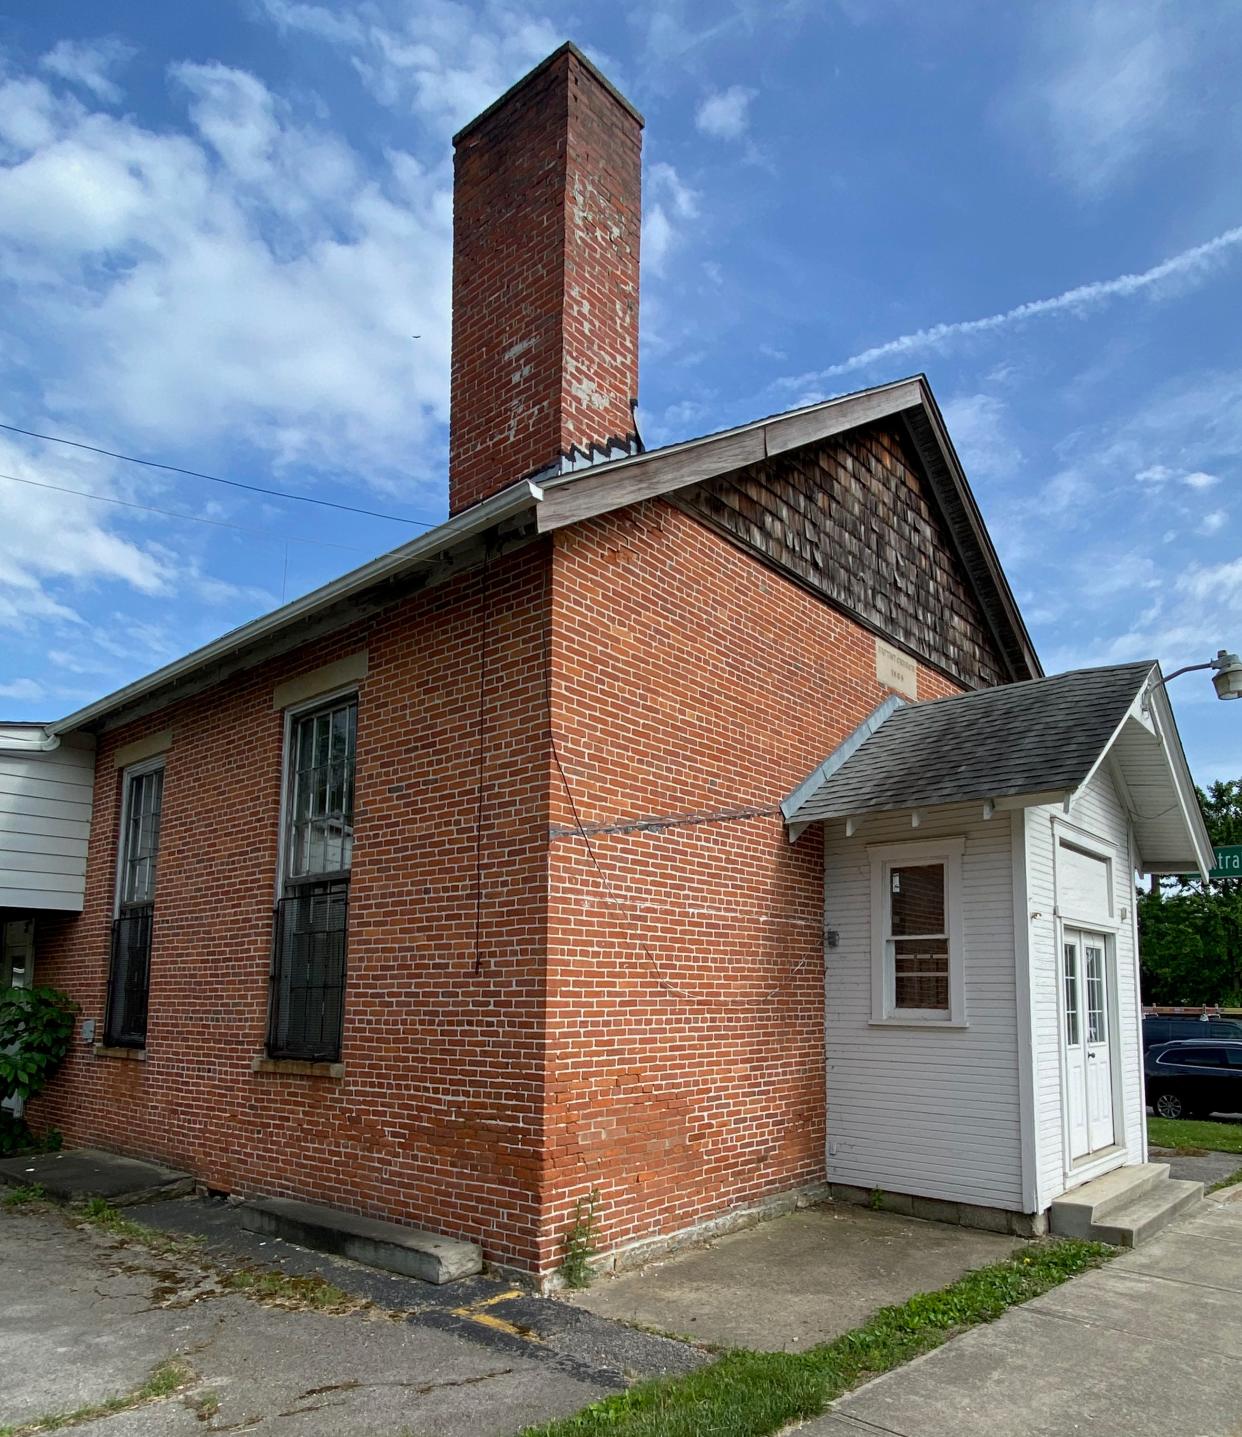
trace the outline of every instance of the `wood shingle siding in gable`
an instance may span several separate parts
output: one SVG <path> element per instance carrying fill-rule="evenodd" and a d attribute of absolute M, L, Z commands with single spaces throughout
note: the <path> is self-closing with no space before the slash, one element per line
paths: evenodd
<path fill-rule="evenodd" d="M 770 458 L 678 492 L 674 501 L 734 541 L 792 575 L 875 630 L 969 686 L 980 687 L 1006 682 L 1011 676 L 908 443 L 895 422 L 875 424 Z"/>

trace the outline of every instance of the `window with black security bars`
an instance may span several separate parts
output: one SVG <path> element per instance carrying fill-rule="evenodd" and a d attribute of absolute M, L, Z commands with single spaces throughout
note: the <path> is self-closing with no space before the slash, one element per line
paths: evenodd
<path fill-rule="evenodd" d="M 347 924 L 353 843 L 357 699 L 350 695 L 294 717 L 290 723 L 281 893 L 276 906 L 268 1048 L 271 1057 L 334 1062 L 340 1055 L 346 972 Z"/>
<path fill-rule="evenodd" d="M 116 903 L 112 929 L 105 1039 L 109 1045 L 141 1048 L 146 1044 L 150 964 L 163 785 L 162 765 L 125 773 L 122 806 L 122 817 Z"/>

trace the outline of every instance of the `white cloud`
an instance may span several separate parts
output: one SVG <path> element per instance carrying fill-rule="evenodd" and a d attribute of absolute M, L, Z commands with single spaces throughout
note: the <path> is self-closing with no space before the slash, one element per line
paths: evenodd
<path fill-rule="evenodd" d="M 1218 476 L 1200 471 L 1195 471 L 1181 476 L 1181 482 L 1188 487 L 1197 491 L 1203 491 L 1217 485 L 1220 481 Z"/>
<path fill-rule="evenodd" d="M 117 584 L 147 596 L 167 596 L 173 592 L 176 567 L 160 549 L 122 536 L 88 499 L 35 487 L 0 477 L 0 629 L 25 630 L 36 624 L 72 629 L 84 622 L 76 604 L 81 596 L 103 584 Z M 92 493 L 116 494 L 119 486 L 108 465 L 93 456 L 75 454 L 55 461 L 57 468 L 54 480 L 44 464 L 8 436 L 0 439 L 0 475 L 55 482 Z"/>
<path fill-rule="evenodd" d="M 1136 480 L 1146 485 L 1159 486 L 1173 480 L 1195 491 L 1204 491 L 1217 485 L 1220 481 L 1219 476 L 1199 470 L 1188 472 L 1180 472 L 1176 469 L 1164 464 L 1155 464 L 1144 468 L 1135 475 Z"/>
<path fill-rule="evenodd" d="M 22 701 L 36 701 L 42 698 L 45 691 L 43 685 L 34 680 L 27 678 L 20 678 L 11 682 L 0 683 L 0 699 L 8 699 Z"/>
<path fill-rule="evenodd" d="M 447 135 L 478 114 L 517 79 L 560 45 L 564 37 L 550 20 L 496 0 L 476 8 L 451 0 L 420 0 L 406 5 L 371 5 L 357 15 L 340 14 L 323 6 L 279 0 L 263 0 L 263 9 L 282 30 L 298 30 L 351 50 L 353 66 L 378 101 L 386 106 L 416 114 Z"/>
<path fill-rule="evenodd" d="M 1206 513 L 1202 518 L 1199 525 L 1199 532 L 1208 536 L 1218 533 L 1224 527 L 1228 520 L 1227 510 L 1217 509 Z"/>
<path fill-rule="evenodd" d="M 45 71 L 88 91 L 101 101 L 114 104 L 121 99 L 122 91 L 113 78 L 114 73 L 125 65 L 136 53 L 132 47 L 113 37 L 90 41 L 61 40 L 39 62 Z"/>
<path fill-rule="evenodd" d="M 1153 291 L 1175 279 L 1187 284 L 1206 278 L 1242 244 L 1242 226 L 1237 226 L 1168 258 L 1146 270 L 1082 284 L 1048 298 L 1026 302 L 982 318 L 936 324 L 875 345 L 827 368 L 780 381 L 785 386 L 798 388 L 867 367 L 883 359 L 942 349 L 961 338 L 990 333 L 1056 314 L 1087 312 L 1111 300 Z"/>
<path fill-rule="evenodd" d="M 683 240 L 685 224 L 699 215 L 699 195 L 683 182 L 674 166 L 666 162 L 657 162 L 647 166 L 641 240 L 643 262 L 647 271 L 656 275 L 663 274 L 668 258 Z"/>
<path fill-rule="evenodd" d="M 1003 400 L 991 394 L 981 392 L 951 397 L 944 406 L 946 425 L 968 473 L 984 477 L 1006 478 L 1013 475 L 1022 462 L 1022 452 L 1013 434 L 1007 406 Z"/>
<path fill-rule="evenodd" d="M 266 180 L 273 170 L 273 151 L 282 140 L 281 127 L 277 120 L 275 99 L 262 83 L 252 75 L 218 63 L 198 64 L 183 63 L 172 67 L 171 74 L 192 96 L 188 112 L 194 127 L 215 152 L 227 173 L 241 183 L 256 183 Z M 289 138 L 303 140 L 290 129 Z"/>
<path fill-rule="evenodd" d="M 365 38 L 365 28 L 361 19 L 348 13 L 339 13 L 324 6 L 292 0 L 262 0 L 262 9 L 283 30 L 301 31 L 333 43 L 359 43 Z"/>
<path fill-rule="evenodd" d="M 749 107 L 756 94 L 754 90 L 738 85 L 734 85 L 708 95 L 698 107 L 695 118 L 696 126 L 700 132 L 711 137 L 728 140 L 735 140 L 744 136 L 749 128 Z"/>
<path fill-rule="evenodd" d="M 447 410 L 451 198 L 446 175 L 431 176 L 409 155 L 391 152 L 372 173 L 340 140 L 296 119 L 254 76 L 215 64 L 174 67 L 174 95 L 188 98 L 189 133 L 158 132 L 24 87 L 16 96 L 0 91 L 0 131 L 22 138 L 7 163 L 0 159 L 0 270 L 11 278 L 5 301 L 13 329 L 25 327 L 46 379 L 44 402 L 95 435 L 127 435 L 133 444 L 186 446 L 229 436 L 265 451 L 274 463 L 351 473 L 384 489 L 443 482 L 436 463 Z"/>
<path fill-rule="evenodd" d="M 1193 22 L 1188 11 L 1170 0 L 1062 0 L 1037 7 L 1033 34 L 1025 47 L 1032 60 L 1007 109 L 1010 120 L 1050 158 L 1057 173 L 1082 194 L 1098 193 L 1124 177 L 1147 152 L 1175 147 L 1193 119 L 1200 98 L 1195 87 L 1196 59 L 1207 35 L 1228 21 L 1229 4 L 1206 0 Z"/>

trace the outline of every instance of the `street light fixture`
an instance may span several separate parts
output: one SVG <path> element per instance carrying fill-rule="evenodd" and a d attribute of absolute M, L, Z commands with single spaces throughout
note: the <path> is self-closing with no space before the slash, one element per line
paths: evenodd
<path fill-rule="evenodd" d="M 1242 698 L 1242 661 L 1237 654 L 1221 649 L 1213 660 L 1204 663 L 1185 666 L 1163 677 L 1162 681 L 1165 685 L 1171 680 L 1187 672 L 1211 669 L 1216 671 L 1213 676 L 1213 684 L 1218 698 L 1222 700 L 1233 700 Z"/>

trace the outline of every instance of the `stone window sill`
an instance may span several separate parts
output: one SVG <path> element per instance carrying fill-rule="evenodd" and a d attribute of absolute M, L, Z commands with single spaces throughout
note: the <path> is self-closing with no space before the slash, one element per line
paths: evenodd
<path fill-rule="evenodd" d="M 345 1065 L 340 1062 L 333 1063 L 271 1058 L 264 1055 L 259 1055 L 252 1058 L 251 1067 L 253 1072 L 338 1079 L 345 1075 Z"/>
<path fill-rule="evenodd" d="M 145 1048 L 135 1048 L 120 1046 L 111 1046 L 97 1042 L 92 1049 L 94 1056 L 132 1061 L 146 1062 L 147 1054 Z"/>

